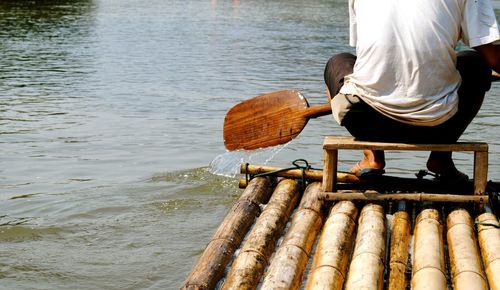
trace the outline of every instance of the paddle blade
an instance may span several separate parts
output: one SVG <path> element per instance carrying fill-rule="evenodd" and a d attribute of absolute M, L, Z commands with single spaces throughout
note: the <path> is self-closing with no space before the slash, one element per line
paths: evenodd
<path fill-rule="evenodd" d="M 308 119 L 304 114 L 309 106 L 307 100 L 299 92 L 290 90 L 284 90 L 261 95 L 242 102 L 230 109 L 226 115 L 224 123 L 224 141 L 225 147 L 229 150 L 245 149 L 250 150 L 283 144 L 288 142 L 294 138 L 300 133 L 307 123 Z"/>

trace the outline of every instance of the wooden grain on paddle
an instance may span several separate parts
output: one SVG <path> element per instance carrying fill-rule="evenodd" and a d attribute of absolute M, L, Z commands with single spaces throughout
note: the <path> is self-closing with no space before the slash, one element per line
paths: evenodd
<path fill-rule="evenodd" d="M 224 123 L 224 141 L 225 147 L 229 150 L 245 149 L 250 150 L 283 144 L 288 142 L 297 136 L 305 126 L 310 118 L 321 116 L 330 113 L 331 109 L 329 104 L 310 107 L 305 97 L 297 91 L 289 90 L 284 90 L 261 95 L 242 102 L 230 109 L 226 115 Z"/>

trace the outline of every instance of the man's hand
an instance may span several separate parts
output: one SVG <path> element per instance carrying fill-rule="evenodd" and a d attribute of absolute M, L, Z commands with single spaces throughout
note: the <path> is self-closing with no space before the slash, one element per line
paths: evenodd
<path fill-rule="evenodd" d="M 490 43 L 491 44 L 487 44 L 475 47 L 474 48 L 489 65 L 495 72 L 497 76 L 500 71 L 500 45 L 494 45 Z"/>
<path fill-rule="evenodd" d="M 500 74 L 496 72 L 493 69 L 492 71 L 491 80 L 494 81 L 499 81 L 500 79 Z"/>

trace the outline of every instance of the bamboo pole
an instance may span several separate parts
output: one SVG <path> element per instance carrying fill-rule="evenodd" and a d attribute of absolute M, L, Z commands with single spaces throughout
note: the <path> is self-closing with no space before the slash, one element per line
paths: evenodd
<path fill-rule="evenodd" d="M 302 175 L 302 169 L 293 169 L 282 171 L 283 168 L 269 166 L 251 165 L 242 164 L 240 171 L 243 174 L 247 174 L 253 175 L 278 171 L 280 171 L 276 173 L 276 176 L 290 178 L 296 178 L 296 179 L 304 177 L 305 179 L 315 181 L 322 181 L 323 177 L 323 171 L 314 169 L 305 170 L 303 171 L 304 175 Z M 347 173 L 337 172 L 337 182 L 361 183 L 364 181 L 355 176 L 357 175 Z"/>
<path fill-rule="evenodd" d="M 481 260 L 471 217 L 467 211 L 463 209 L 458 209 L 451 212 L 447 218 L 447 237 L 453 285 L 453 289 L 458 290 L 487 290 L 487 282 L 481 267 Z"/>
<path fill-rule="evenodd" d="M 318 194 L 321 190 L 321 183 L 316 182 L 309 185 L 304 192 L 301 202 L 291 221 L 290 226 L 281 244 L 272 259 L 262 284 L 261 289 L 299 289 L 302 277 L 309 259 L 313 245 L 323 223 L 323 218 L 322 209 L 323 202 L 318 199 Z"/>
<path fill-rule="evenodd" d="M 242 289 L 255 289 L 274 250 L 276 242 L 280 236 L 298 200 L 299 194 L 299 187 L 296 181 L 288 179 L 284 179 L 278 184 L 270 200 L 250 231 L 245 241 L 239 254 L 235 259 L 223 285 L 222 289 L 233 289 L 237 290 Z"/>
<path fill-rule="evenodd" d="M 431 290 L 447 290 L 447 285 L 445 271 L 444 248 L 442 234 L 442 226 L 439 219 L 439 212 L 434 209 L 425 209 L 417 216 L 414 234 L 413 267 L 413 273 L 411 283 L 413 290 L 418 290 L 422 289 Z"/>
<path fill-rule="evenodd" d="M 342 289 L 347 271 L 348 260 L 351 254 L 354 233 L 358 211 L 355 205 L 349 201 L 341 201 L 331 208 L 329 216 L 324 225 L 321 236 L 316 249 L 313 262 L 307 282 L 306 289 Z"/>
<path fill-rule="evenodd" d="M 407 267 L 409 253 L 410 235 L 411 227 L 409 214 L 405 211 L 399 211 L 394 214 L 393 221 L 390 245 L 390 254 L 388 290 L 397 290 L 406 288 L 406 281 L 405 274 Z"/>
<path fill-rule="evenodd" d="M 345 288 L 346 290 L 369 289 L 376 289 L 381 290 L 383 285 L 384 260 L 386 245 L 386 233 L 385 215 L 381 206 L 374 204 L 369 204 L 363 208 L 360 215 L 355 248 L 353 253 Z"/>
<path fill-rule="evenodd" d="M 477 217 L 478 227 L 478 237 L 484 266 L 488 280 L 489 285 L 491 290 L 500 290 L 500 229 L 491 225 L 500 226 L 497 217 L 491 213 L 485 213 Z"/>
<path fill-rule="evenodd" d="M 271 183 L 265 178 L 262 177 L 253 179 L 240 198 L 233 206 L 224 219 L 218 228 L 216 232 L 193 268 L 183 285 L 181 289 L 213 289 L 218 281 L 223 277 L 225 268 L 235 251 L 239 246 L 243 238 L 256 217 L 260 214 L 260 204 L 268 202 L 271 192 Z"/>
<path fill-rule="evenodd" d="M 350 200 L 377 201 L 416 201 L 421 202 L 425 201 L 440 202 L 452 202 L 463 203 L 467 202 L 478 203 L 488 203 L 489 199 L 488 195 L 462 195 L 444 194 L 422 193 L 405 193 L 385 194 L 381 194 L 375 191 L 366 191 L 362 192 L 354 191 L 341 190 L 337 192 L 325 192 L 321 194 L 321 198 L 329 201 Z"/>

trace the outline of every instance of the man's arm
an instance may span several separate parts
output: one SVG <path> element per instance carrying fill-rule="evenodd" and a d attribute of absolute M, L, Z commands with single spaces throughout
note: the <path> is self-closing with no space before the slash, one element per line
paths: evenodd
<path fill-rule="evenodd" d="M 476 50 L 495 72 L 500 73 L 500 45 L 494 45 L 490 43 L 490 44 L 481 45 L 473 48 Z"/>

